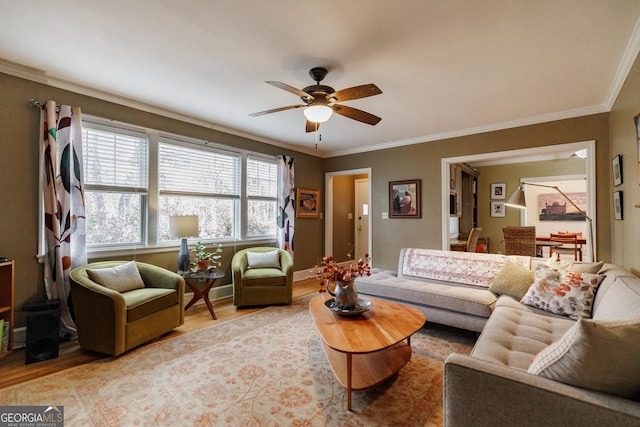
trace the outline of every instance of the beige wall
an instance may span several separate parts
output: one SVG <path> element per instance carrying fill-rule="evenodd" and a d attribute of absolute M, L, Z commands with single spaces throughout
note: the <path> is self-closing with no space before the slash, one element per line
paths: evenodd
<path fill-rule="evenodd" d="M 576 118 L 437 141 L 326 159 L 325 172 L 333 172 L 368 167 L 373 170 L 370 177 L 372 188 L 371 209 L 373 233 L 372 250 L 372 262 L 377 267 L 396 270 L 399 249 L 403 247 L 416 247 L 442 249 L 441 162 L 442 158 L 592 140 L 596 141 L 597 170 L 596 183 L 596 200 L 598 224 L 598 259 L 611 260 L 610 213 L 610 192 L 609 176 L 610 172 L 608 114 L 604 113 Z M 422 186 L 422 219 L 381 219 L 382 212 L 388 212 L 388 181 L 421 178 Z"/>
<path fill-rule="evenodd" d="M 610 171 L 607 178 L 607 186 L 606 197 L 611 200 L 613 191 L 623 191 L 623 221 L 612 221 L 611 228 L 612 250 L 612 258 L 615 263 L 625 266 L 640 275 L 640 254 L 638 241 L 640 237 L 640 208 L 635 206 L 640 204 L 638 139 L 633 118 L 640 113 L 640 62 L 637 58 L 610 113 L 610 134 L 611 146 L 607 158 L 609 163 L 616 154 L 622 155 L 623 173 L 623 183 L 617 187 L 613 187 L 613 181 Z"/>
<path fill-rule="evenodd" d="M 520 226 L 521 210 L 507 207 L 505 218 L 490 217 L 490 189 L 492 183 L 506 183 L 506 199 L 516 190 L 519 185 L 521 178 L 531 178 L 548 176 L 571 175 L 585 174 L 586 161 L 582 159 L 577 159 L 558 160 L 524 163 L 478 167 L 477 171 L 479 172 L 477 193 L 478 201 L 478 226 L 483 228 L 481 236 L 490 238 L 490 253 L 504 252 L 502 227 L 511 226 Z"/>
<path fill-rule="evenodd" d="M 45 299 L 42 265 L 36 261 L 38 218 L 38 144 L 39 110 L 27 104 L 30 99 L 46 100 L 52 99 L 60 103 L 80 106 L 84 113 L 144 127 L 210 141 L 256 152 L 275 155 L 286 154 L 294 156 L 296 164 L 295 175 L 296 185 L 305 188 L 323 188 L 322 158 L 308 155 L 153 114 L 0 73 L 0 204 L 0 256 L 5 256 L 15 260 L 15 303 L 18 308 L 28 301 Z M 295 237 L 295 269 L 310 268 L 323 253 L 323 223 L 319 220 L 306 220 L 296 222 Z M 149 262 L 172 270 L 176 270 L 177 250 L 172 252 L 151 254 L 137 253 L 133 256 L 140 261 Z M 228 263 L 232 255 L 230 248 L 225 248 L 222 260 Z M 16 326 L 22 326 L 24 322 L 23 314 L 16 312 Z M 229 284 L 231 280 L 229 273 L 225 279 Z"/>

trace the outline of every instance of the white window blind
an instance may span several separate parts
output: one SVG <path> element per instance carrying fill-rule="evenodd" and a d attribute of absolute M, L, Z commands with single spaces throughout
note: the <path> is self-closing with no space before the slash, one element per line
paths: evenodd
<path fill-rule="evenodd" d="M 194 194 L 212 194 L 240 196 L 240 156 L 207 150 L 195 149 L 173 144 L 161 143 L 159 147 L 159 188 L 161 192 L 184 192 Z"/>
<path fill-rule="evenodd" d="M 83 149 L 85 185 L 100 187 L 117 187 L 134 189 L 138 191 L 146 192 L 148 181 L 148 144 L 146 136 L 137 136 L 122 134 L 85 127 L 83 129 Z"/>
<path fill-rule="evenodd" d="M 247 157 L 247 194 L 249 197 L 253 196 L 275 198 L 277 194 L 277 166 L 275 161 L 269 161 L 252 157 Z"/>

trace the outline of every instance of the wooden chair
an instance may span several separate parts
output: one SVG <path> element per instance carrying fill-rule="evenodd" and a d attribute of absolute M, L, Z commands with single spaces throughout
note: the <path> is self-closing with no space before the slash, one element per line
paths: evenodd
<path fill-rule="evenodd" d="M 550 252 L 558 253 L 558 255 L 565 254 L 572 254 L 575 261 L 582 261 L 582 251 L 577 239 L 578 239 L 579 235 L 578 233 L 550 233 L 550 241 L 555 242 L 561 243 L 563 246 L 554 246 L 550 247 Z"/>
<path fill-rule="evenodd" d="M 466 252 L 476 252 L 478 239 L 482 230 L 482 228 L 476 228 L 474 227 L 469 234 L 466 245 Z"/>
<path fill-rule="evenodd" d="M 502 229 L 504 238 L 506 255 L 522 255 L 536 257 L 536 241 L 535 226 L 521 226 L 517 227 L 513 227 L 503 227 Z"/>

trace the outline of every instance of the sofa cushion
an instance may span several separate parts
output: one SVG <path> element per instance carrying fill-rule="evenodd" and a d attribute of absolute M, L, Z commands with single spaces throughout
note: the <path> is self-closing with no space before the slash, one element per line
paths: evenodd
<path fill-rule="evenodd" d="M 265 252 L 254 252 L 248 251 L 246 252 L 248 267 L 248 269 L 265 268 L 273 268 L 280 269 L 280 255 L 278 250 L 273 251 Z"/>
<path fill-rule="evenodd" d="M 576 319 L 580 317 L 591 318 L 594 297 L 598 286 L 604 276 L 561 270 L 557 270 L 544 266 L 540 266 L 535 270 L 534 282 L 522 299 L 522 303 L 553 313 L 567 316 Z"/>
<path fill-rule="evenodd" d="M 496 276 L 489 288 L 489 290 L 501 295 L 508 295 L 518 299 L 519 300 L 526 294 L 529 288 L 534 283 L 534 272 L 529 269 L 517 265 L 510 262 L 507 262 L 503 268 Z"/>
<path fill-rule="evenodd" d="M 471 356 L 485 361 L 526 371 L 535 355 L 563 336 L 563 335 L 575 322 L 565 317 L 545 312 L 522 304 L 508 296 L 501 296 L 498 300 L 494 309 L 473 349 Z"/>
<path fill-rule="evenodd" d="M 620 270 L 614 269 L 605 272 L 605 277 L 598 289 L 594 303 L 593 316 L 593 320 L 621 320 L 636 316 L 640 305 L 640 278 L 631 274 L 627 270 L 627 275 L 622 275 L 614 274 Z"/>
<path fill-rule="evenodd" d="M 477 286 L 489 287 L 494 280 L 496 276 L 508 261 L 527 268 L 530 266 L 530 257 L 522 256 L 508 256 L 496 254 L 489 254 L 410 248 L 401 249 L 401 255 L 398 276 L 402 278 L 411 279 L 415 278 L 419 279 L 434 280 Z"/>
<path fill-rule="evenodd" d="M 108 268 L 92 269 L 87 269 L 87 274 L 91 280 L 101 285 L 118 292 L 124 292 L 144 288 L 144 283 L 141 277 L 135 262 L 131 261 L 120 265 Z"/>
<path fill-rule="evenodd" d="M 623 321 L 601 322 L 582 318 L 564 334 L 562 338 L 539 353 L 529 368 L 527 372 L 567 384 L 612 394 L 627 398 L 635 398 L 640 391 L 640 364 L 637 360 L 640 349 L 640 317 Z"/>
<path fill-rule="evenodd" d="M 486 318 L 490 316 L 497 297 L 487 289 L 478 287 L 450 284 L 443 282 L 430 282 L 404 279 L 394 276 L 387 271 L 383 271 L 367 276 L 357 277 L 355 283 L 357 289 L 359 293 L 400 301 L 404 301 L 419 305 L 439 308 L 455 312 L 459 312 Z"/>
<path fill-rule="evenodd" d="M 125 300 L 127 316 L 127 322 L 132 322 L 155 312 L 179 303 L 177 292 L 173 289 L 157 288 L 144 288 L 121 293 Z"/>

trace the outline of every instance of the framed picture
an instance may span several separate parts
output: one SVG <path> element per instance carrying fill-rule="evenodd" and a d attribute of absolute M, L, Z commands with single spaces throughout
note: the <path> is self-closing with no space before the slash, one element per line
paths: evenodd
<path fill-rule="evenodd" d="M 622 164 L 621 155 L 618 154 L 613 158 L 612 163 L 612 170 L 614 186 L 617 186 L 623 183 L 622 172 Z"/>
<path fill-rule="evenodd" d="M 392 218 L 421 218 L 420 182 L 419 178 L 414 180 L 396 181 L 389 182 L 389 216 Z"/>
<path fill-rule="evenodd" d="M 296 218 L 319 218 L 319 191 L 299 188 L 297 188 L 296 197 Z"/>
<path fill-rule="evenodd" d="M 493 183 L 495 184 L 491 184 L 491 199 L 506 199 L 506 183 Z"/>
<path fill-rule="evenodd" d="M 491 205 L 491 217 L 506 217 L 505 204 L 504 202 L 493 202 L 492 200 Z"/>
<path fill-rule="evenodd" d="M 613 193 L 613 198 L 614 218 L 616 220 L 623 220 L 623 195 L 622 191 L 617 191 Z"/>

